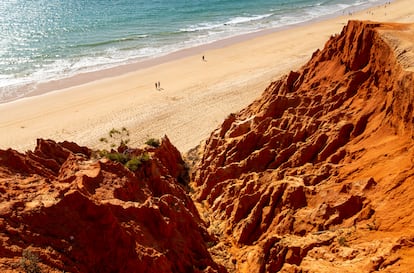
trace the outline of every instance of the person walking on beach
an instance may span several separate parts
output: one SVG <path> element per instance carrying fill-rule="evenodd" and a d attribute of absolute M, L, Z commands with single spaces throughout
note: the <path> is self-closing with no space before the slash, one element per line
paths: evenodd
<path fill-rule="evenodd" d="M 156 90 L 158 90 L 158 83 L 156 81 L 155 86 Z"/>

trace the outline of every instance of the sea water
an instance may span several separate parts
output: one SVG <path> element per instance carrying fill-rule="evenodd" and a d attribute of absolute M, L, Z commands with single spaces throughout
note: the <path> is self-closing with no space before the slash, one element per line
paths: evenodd
<path fill-rule="evenodd" d="M 379 0 L 204 0 L 1 0 L 0 5 L 0 103 L 24 96 L 31 89 L 21 87 L 34 87 L 37 83 L 69 77 L 81 73 L 99 70 L 163 55 L 186 48 L 208 43 L 222 39 L 266 29 L 276 28 L 313 20 L 326 16 L 338 15 L 384 2 Z"/>

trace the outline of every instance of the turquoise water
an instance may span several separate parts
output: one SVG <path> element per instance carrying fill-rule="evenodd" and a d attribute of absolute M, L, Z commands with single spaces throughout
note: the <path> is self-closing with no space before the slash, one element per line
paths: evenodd
<path fill-rule="evenodd" d="M 360 9 L 383 2 L 379 0 L 279 0 L 156 0 L 152 1 L 134 0 L 1 0 L 0 5 L 0 102 L 21 97 L 37 83 L 72 76 L 82 72 L 93 71 L 163 55 L 174 51 L 238 35 L 271 28 L 275 28 L 319 18 L 327 15 L 340 14 L 347 10 Z"/>

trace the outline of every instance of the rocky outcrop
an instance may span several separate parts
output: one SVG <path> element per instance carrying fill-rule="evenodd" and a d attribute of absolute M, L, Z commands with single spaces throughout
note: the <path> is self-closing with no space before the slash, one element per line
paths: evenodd
<path fill-rule="evenodd" d="M 216 256 L 238 261 L 227 266 L 233 272 L 276 272 L 281 269 L 285 272 L 371 272 L 375 270 L 396 267 L 398 272 L 405 272 L 396 261 L 403 260 L 407 248 L 399 243 L 407 235 L 412 239 L 414 218 L 408 207 L 413 206 L 414 194 L 409 188 L 413 182 L 413 121 L 414 85 L 413 74 L 401 65 L 394 49 L 384 37 L 386 31 L 413 33 L 413 26 L 351 21 L 340 34 L 331 37 L 323 50 L 315 52 L 310 61 L 297 72 L 293 72 L 270 85 L 259 99 L 237 114 L 229 115 L 220 128 L 214 131 L 204 145 L 201 160 L 193 176 L 197 189 L 196 198 L 210 215 L 210 230 L 227 243 L 218 244 L 215 248 L 228 251 L 216 251 Z M 387 264 L 368 265 L 371 260 L 386 260 L 389 255 L 397 259 Z M 364 237 L 375 239 L 378 245 L 375 251 L 362 245 L 368 242 Z M 348 264 L 337 264 L 333 261 L 344 261 Z M 392 235 L 381 237 L 388 232 L 396 232 Z M 375 238 L 374 229 L 381 235 Z M 222 253 L 233 253 L 231 258 Z M 352 255 L 342 251 L 355 251 Z"/>
<path fill-rule="evenodd" d="M 207 248 L 207 244 L 214 240 L 207 232 L 205 225 L 201 220 L 192 200 L 188 196 L 184 186 L 187 171 L 179 153 L 165 136 L 159 148 L 147 147 L 143 149 L 130 149 L 126 152 L 138 157 L 146 152 L 150 158 L 142 162 L 136 171 L 131 171 L 121 164 L 104 158 L 98 159 L 93 156 L 91 150 L 69 142 L 58 143 L 48 140 L 38 140 L 35 151 L 22 154 L 12 150 L 0 151 L 0 272 L 23 272 L 23 265 L 27 263 L 26 272 L 37 272 L 35 267 L 29 268 L 34 256 L 37 257 L 36 267 L 46 272 L 226 272 L 222 267 L 213 262 Z"/>

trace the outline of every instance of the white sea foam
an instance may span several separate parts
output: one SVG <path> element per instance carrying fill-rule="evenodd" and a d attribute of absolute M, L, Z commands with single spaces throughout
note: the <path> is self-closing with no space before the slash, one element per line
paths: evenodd
<path fill-rule="evenodd" d="M 184 28 L 180 28 L 181 33 L 182 32 L 190 32 L 205 31 L 209 30 L 220 29 L 224 32 L 224 26 L 231 25 L 243 24 L 247 23 L 264 19 L 273 15 L 272 13 L 269 13 L 261 15 L 243 16 L 237 16 L 226 21 L 216 22 L 204 22 L 189 26 L 189 27 Z"/>
<path fill-rule="evenodd" d="M 269 17 L 273 15 L 273 13 L 269 13 L 261 15 L 246 16 L 236 17 L 231 19 L 224 24 L 238 24 L 250 22 L 264 19 L 265 18 Z"/>
<path fill-rule="evenodd" d="M 223 23 L 214 23 L 205 22 L 197 24 L 184 28 L 180 28 L 179 30 L 182 32 L 194 32 L 208 30 L 219 28 L 223 26 Z"/>

